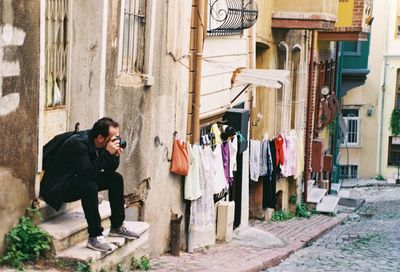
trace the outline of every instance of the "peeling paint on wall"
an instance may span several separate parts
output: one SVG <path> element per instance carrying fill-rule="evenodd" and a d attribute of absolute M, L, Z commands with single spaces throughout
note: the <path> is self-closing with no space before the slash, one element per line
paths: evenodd
<path fill-rule="evenodd" d="M 18 60 L 12 61 L 4 61 L 4 48 L 10 46 L 20 46 L 24 43 L 25 37 L 25 33 L 23 30 L 13 26 L 13 17 L 12 0 L 3 0 L 3 25 L 0 25 L 0 116 L 4 116 L 17 109 L 19 105 L 20 99 L 20 95 L 16 92 L 3 96 L 3 78 L 5 77 L 20 76 L 20 64 Z"/>

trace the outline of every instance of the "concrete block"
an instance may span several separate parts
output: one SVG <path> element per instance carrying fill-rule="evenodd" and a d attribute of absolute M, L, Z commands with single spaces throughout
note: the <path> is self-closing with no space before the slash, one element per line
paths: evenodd
<path fill-rule="evenodd" d="M 365 201 L 365 199 L 359 199 L 351 198 L 341 197 L 339 201 L 339 205 L 345 206 L 348 207 L 353 207 L 357 208 L 361 206 Z"/>
<path fill-rule="evenodd" d="M 309 195 L 307 197 L 307 202 L 310 203 L 319 203 L 325 195 L 327 191 L 326 189 L 314 188 L 313 188 Z"/>
<path fill-rule="evenodd" d="M 338 203 L 340 199 L 340 197 L 329 195 L 324 197 L 323 197 L 320 203 L 318 203 L 316 207 L 316 211 L 323 213 L 336 213 L 338 208 Z"/>
<path fill-rule="evenodd" d="M 234 215 L 235 204 L 232 200 L 231 202 L 224 201 L 219 203 L 218 208 L 217 229 L 217 237 L 216 235 L 217 240 L 226 241 L 228 242 L 232 240 Z"/>

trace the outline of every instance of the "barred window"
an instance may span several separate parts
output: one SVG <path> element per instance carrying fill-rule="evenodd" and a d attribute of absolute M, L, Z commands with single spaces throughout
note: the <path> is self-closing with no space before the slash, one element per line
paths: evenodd
<path fill-rule="evenodd" d="M 388 165 L 392 166 L 396 166 L 400 164 L 400 137 L 390 136 L 389 138 L 388 157 Z"/>
<path fill-rule="evenodd" d="M 141 71 L 143 65 L 143 61 L 144 23 L 145 5 L 144 0 L 123 0 L 122 3 L 121 24 L 120 31 L 120 40 L 121 38 L 119 57 L 119 72 L 122 73 L 129 74 Z"/>
<path fill-rule="evenodd" d="M 400 38 L 400 0 L 398 0 L 397 3 L 396 21 L 395 30 L 395 36 L 396 38 Z"/>
<path fill-rule="evenodd" d="M 45 104 L 46 108 L 52 108 L 66 105 L 66 95 L 68 84 L 67 72 L 68 64 L 67 60 L 68 50 L 68 42 L 69 18 L 68 14 L 69 6 L 69 0 L 46 0 L 46 32 L 45 45 L 46 55 L 45 63 L 46 99 Z"/>
<path fill-rule="evenodd" d="M 340 179 L 357 179 L 358 177 L 358 165 L 340 165 Z"/>
<path fill-rule="evenodd" d="M 395 100 L 395 108 L 399 110 L 400 110 L 400 69 L 397 69 L 397 74 L 396 87 L 395 91 L 396 89 Z"/>
<path fill-rule="evenodd" d="M 359 116 L 359 109 L 344 109 L 342 110 L 343 118 L 344 119 L 348 132 L 344 135 L 342 131 L 342 138 L 341 145 L 358 146 L 359 144 L 359 131 L 360 133 L 359 124 L 360 123 Z"/>

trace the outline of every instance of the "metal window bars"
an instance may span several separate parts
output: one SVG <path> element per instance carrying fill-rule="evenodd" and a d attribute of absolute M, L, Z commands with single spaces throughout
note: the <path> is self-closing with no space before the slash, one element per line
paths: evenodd
<path fill-rule="evenodd" d="M 132 73 L 139 70 L 140 62 L 138 59 L 141 39 L 140 35 L 141 31 L 141 24 L 143 23 L 144 17 L 142 9 L 142 3 L 138 0 L 125 0 L 124 10 L 123 29 L 122 57 L 121 72 L 126 73 Z"/>
<path fill-rule="evenodd" d="M 242 33 L 244 29 L 250 28 L 256 23 L 258 16 L 258 9 L 257 4 L 255 0 L 209 0 L 209 9 L 208 28 L 207 33 L 211 36 L 218 36 L 237 35 Z"/>
<path fill-rule="evenodd" d="M 67 85 L 67 72 L 68 40 L 68 14 L 69 0 L 46 0 L 46 43 L 45 47 L 46 53 L 45 71 L 46 89 L 46 100 L 45 104 L 46 108 L 52 108 L 65 105 Z"/>

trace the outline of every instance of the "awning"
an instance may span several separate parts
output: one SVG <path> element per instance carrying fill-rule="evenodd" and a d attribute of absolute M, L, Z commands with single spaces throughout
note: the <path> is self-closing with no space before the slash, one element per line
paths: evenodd
<path fill-rule="evenodd" d="M 290 80 L 289 81 L 290 71 L 286 70 L 268 69 L 256 69 L 238 68 L 232 73 L 231 83 L 232 87 L 235 83 L 245 83 L 268 88 L 274 88 L 278 89 L 282 87 L 282 85 L 289 84 Z"/>

